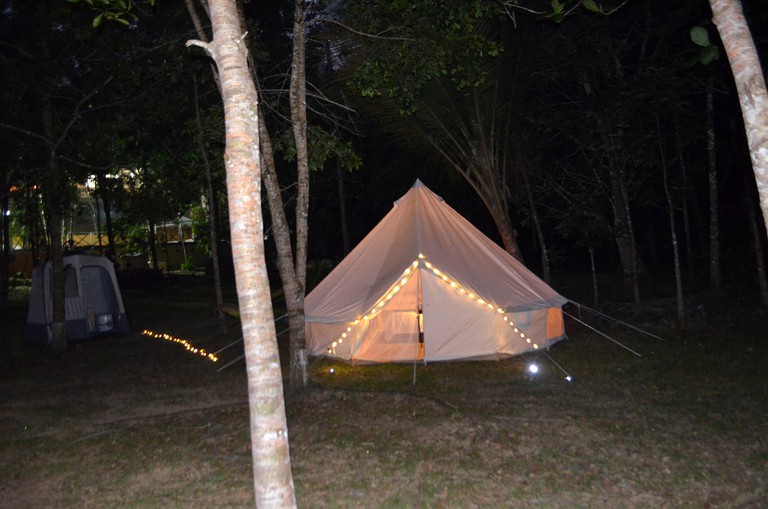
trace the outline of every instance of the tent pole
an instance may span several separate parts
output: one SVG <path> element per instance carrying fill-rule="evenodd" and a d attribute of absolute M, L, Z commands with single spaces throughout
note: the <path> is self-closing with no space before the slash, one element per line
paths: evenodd
<path fill-rule="evenodd" d="M 413 371 L 412 386 L 415 386 L 416 384 L 416 374 L 417 368 L 416 370 L 417 364 L 417 360 L 414 356 L 413 367 Z"/>

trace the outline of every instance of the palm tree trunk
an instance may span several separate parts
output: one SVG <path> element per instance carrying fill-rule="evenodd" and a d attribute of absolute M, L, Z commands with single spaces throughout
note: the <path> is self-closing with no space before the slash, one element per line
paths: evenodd
<path fill-rule="evenodd" d="M 232 244 L 237 288 L 245 349 L 248 383 L 251 441 L 254 471 L 253 479 L 256 505 L 260 507 L 296 507 L 291 467 L 279 355 L 270 297 L 263 240 L 263 220 L 261 208 L 261 194 L 258 96 L 247 62 L 247 51 L 240 28 L 241 22 L 236 4 L 228 0 L 208 0 L 214 40 L 209 44 L 198 41 L 187 43 L 204 47 L 214 59 L 220 72 L 222 98 L 224 103 L 226 139 L 225 164 L 226 168 Z"/>

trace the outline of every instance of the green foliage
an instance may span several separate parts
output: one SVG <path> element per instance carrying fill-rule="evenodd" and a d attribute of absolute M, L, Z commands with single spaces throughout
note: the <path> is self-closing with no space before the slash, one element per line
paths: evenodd
<path fill-rule="evenodd" d="M 484 37 L 480 27 L 500 17 L 492 2 L 480 0 L 426 0 L 401 2 L 380 0 L 375 2 L 357 2 L 349 6 L 345 15 L 349 22 L 371 36 L 348 41 L 348 49 L 343 57 L 354 58 L 356 71 L 349 83 L 354 91 L 364 97 L 384 96 L 396 102 L 399 112 L 405 116 L 413 113 L 416 98 L 430 80 L 440 77 L 448 77 L 458 91 L 484 83 L 483 61 L 498 56 L 503 49 L 501 45 Z"/>
<path fill-rule="evenodd" d="M 336 134 L 328 131 L 319 126 L 308 126 L 307 134 L 308 138 L 309 165 L 310 171 L 318 171 L 323 169 L 327 161 L 334 158 L 338 159 L 344 169 L 348 171 L 358 170 L 362 165 L 362 159 L 354 150 L 350 142 L 341 138 Z M 276 152 L 281 153 L 286 162 L 293 162 L 296 158 L 296 149 L 292 130 L 285 129 L 273 139 L 273 147 Z"/>
<path fill-rule="evenodd" d="M 714 62 L 720 58 L 720 53 L 719 48 L 711 43 L 709 38 L 708 31 L 703 26 L 696 26 L 691 29 L 690 34 L 690 38 L 692 42 L 701 48 L 697 58 L 698 62 L 706 66 L 707 66 Z"/>
<path fill-rule="evenodd" d="M 93 19 L 92 24 L 94 28 L 99 27 L 103 21 L 110 21 L 115 22 L 128 27 L 139 19 L 133 12 L 137 6 L 145 5 L 151 7 L 155 6 L 156 0 L 145 0 L 136 2 L 132 0 L 67 0 L 70 4 L 84 3 L 94 11 L 98 12 L 97 16 Z"/>

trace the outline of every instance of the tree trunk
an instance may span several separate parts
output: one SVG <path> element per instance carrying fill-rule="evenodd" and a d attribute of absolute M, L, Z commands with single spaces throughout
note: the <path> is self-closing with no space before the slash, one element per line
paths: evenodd
<path fill-rule="evenodd" d="M 682 183 L 683 193 L 681 201 L 681 208 L 683 223 L 683 234 L 685 238 L 685 254 L 687 261 L 687 271 L 690 276 L 693 265 L 690 261 L 693 254 L 693 240 L 690 225 L 689 202 L 689 185 L 687 171 L 687 165 L 677 123 L 674 124 L 675 142 L 675 148 L 680 167 L 681 185 Z"/>
<path fill-rule="evenodd" d="M 755 249 L 756 265 L 758 281 L 760 293 L 760 309 L 762 313 L 768 312 L 768 277 L 765 260 L 765 251 L 763 245 L 764 236 L 760 233 L 760 229 L 753 206 L 750 202 L 748 205 L 750 226 Z"/>
<path fill-rule="evenodd" d="M 306 286 L 306 274 L 308 231 L 309 185 L 309 169 L 307 127 L 305 59 L 306 43 L 305 39 L 306 31 L 304 0 L 294 0 L 293 53 L 289 96 L 293 131 L 296 149 L 297 171 L 297 193 L 295 210 L 296 222 L 296 249 L 294 267 L 297 286 L 295 295 L 286 295 L 288 314 L 290 342 L 290 385 L 293 390 L 305 388 L 308 381 L 306 344 L 304 318 L 304 301 Z M 292 304 L 287 303 L 289 299 L 293 300 Z"/>
<path fill-rule="evenodd" d="M 218 247 L 218 225 L 216 219 L 216 212 L 217 206 L 210 163 L 203 138 L 203 130 L 199 107 L 199 96 L 198 92 L 197 79 L 193 80 L 194 89 L 196 122 L 198 131 L 197 136 L 198 145 L 205 171 L 207 204 L 208 219 L 209 225 L 209 236 L 211 255 L 212 272 L 214 284 L 214 291 L 217 305 L 216 312 L 219 333 L 223 335 L 226 331 L 226 326 L 222 309 L 224 304 L 221 283 Z"/>
<path fill-rule="evenodd" d="M 10 232 L 10 218 L 6 213 L 9 209 L 9 201 L 8 186 L 4 182 L 2 192 L 2 200 L 0 200 L 0 237 L 2 257 L 0 264 L 0 311 L 4 310 L 7 306 L 9 301 L 11 249 Z"/>
<path fill-rule="evenodd" d="M 551 283 L 551 278 L 547 247 L 539 218 L 535 204 L 535 201 L 527 174 L 527 168 L 521 162 L 520 168 L 528 202 L 531 216 L 540 250 L 543 280 L 548 283 Z"/>
<path fill-rule="evenodd" d="M 675 222 L 675 210 L 673 200 L 669 188 L 667 171 L 662 142 L 661 131 L 659 127 L 657 117 L 657 138 L 659 146 L 664 191 L 667 203 L 671 240 L 673 251 L 673 258 L 675 279 L 677 320 L 681 327 L 685 327 L 685 311 L 683 294 L 682 277 L 677 230 Z"/>
<path fill-rule="evenodd" d="M 594 247 L 589 247 L 588 250 L 590 261 L 591 272 L 593 287 L 593 304 L 598 305 L 598 284 L 597 280 Z"/>
<path fill-rule="evenodd" d="M 295 347 L 300 342 L 305 345 L 303 303 L 304 290 L 300 287 L 296 276 L 290 230 L 286 216 L 279 182 L 277 178 L 271 141 L 263 117 L 260 117 L 260 136 L 262 152 L 262 178 L 265 186 L 272 223 L 272 230 L 277 253 L 277 264 L 285 299 L 289 330 L 291 374 L 291 389 L 298 389 L 306 386 L 308 379 L 306 372 L 306 355 L 302 360 Z M 294 368 L 302 369 L 303 364 L 304 374 Z M 301 382 L 296 386 L 292 385 L 294 381 Z M 301 338 L 294 338 L 296 334 L 301 334 Z"/>
<path fill-rule="evenodd" d="M 65 274 L 63 264 L 62 225 L 62 215 L 56 202 L 52 199 L 48 199 L 48 227 L 50 247 L 50 257 L 52 264 L 52 332 L 51 349 L 58 354 L 67 350 L 65 299 Z"/>
<path fill-rule="evenodd" d="M 346 203 L 345 182 L 344 173 L 341 162 L 337 159 L 336 166 L 336 173 L 337 187 L 339 202 L 340 225 L 342 236 L 343 253 L 345 257 L 350 251 L 350 241 L 347 214 Z"/>
<path fill-rule="evenodd" d="M 279 355 L 270 297 L 263 240 L 263 220 L 261 208 L 259 126 L 258 96 L 247 62 L 247 50 L 236 3 L 229 0 L 208 0 L 214 39 L 209 45 L 196 40 L 189 43 L 204 47 L 216 62 L 220 77 L 225 116 L 226 143 L 225 160 L 233 255 L 244 343 L 248 383 L 251 441 L 254 471 L 254 488 L 256 504 L 259 508 L 273 507 L 277 508 L 296 507 L 291 467 Z"/>
<path fill-rule="evenodd" d="M 626 202 L 626 194 L 624 188 L 623 177 L 618 169 L 611 167 L 609 171 L 611 190 L 611 202 L 614 218 L 614 234 L 622 267 L 624 283 L 624 291 L 626 295 L 631 295 L 635 304 L 639 304 L 639 289 L 635 248 L 630 220 L 628 216 L 629 206 Z"/>
<path fill-rule="evenodd" d="M 63 263 L 62 230 L 63 210 L 63 188 L 66 184 L 59 167 L 55 146 L 53 142 L 49 141 L 47 145 L 47 172 L 45 180 L 46 184 L 45 188 L 48 230 L 48 238 L 50 245 L 50 257 L 52 264 L 52 334 L 51 348 L 55 352 L 60 353 L 66 351 L 67 347 L 65 304 L 65 286 Z M 43 130 L 46 140 L 53 140 L 53 107 L 50 96 L 46 96 L 43 100 L 42 109 L 42 120 Z"/>
<path fill-rule="evenodd" d="M 710 73 L 709 85 L 706 98 L 707 122 L 708 185 L 709 195 L 709 252 L 710 286 L 715 293 L 720 292 L 722 285 L 720 257 L 719 226 L 719 207 L 717 173 L 716 148 L 714 117 L 714 80 Z"/>
<path fill-rule="evenodd" d="M 768 224 L 768 94 L 759 59 L 739 1 L 735 0 L 710 0 L 713 13 L 713 20 L 718 30 L 729 60 L 738 92 L 755 178 L 759 195 L 764 224 Z"/>
<path fill-rule="evenodd" d="M 112 261 L 116 261 L 116 257 L 115 238 L 111 215 L 112 206 L 108 192 L 104 200 L 102 198 L 102 204 L 105 215 L 105 224 L 107 231 L 107 235 L 108 239 L 107 254 Z"/>
<path fill-rule="evenodd" d="M 503 245 L 507 252 L 522 263 L 524 263 L 522 254 L 517 243 L 517 233 L 508 219 L 501 219 L 494 216 L 494 220 Z"/>
<path fill-rule="evenodd" d="M 155 230 L 155 224 L 153 220 L 148 220 L 148 240 L 150 255 L 152 262 L 152 266 L 153 270 L 159 270 L 159 263 L 157 249 L 157 242 Z"/>

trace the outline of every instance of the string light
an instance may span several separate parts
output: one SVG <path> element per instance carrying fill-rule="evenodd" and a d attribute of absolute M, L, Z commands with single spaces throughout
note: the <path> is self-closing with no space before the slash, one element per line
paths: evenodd
<path fill-rule="evenodd" d="M 426 259 L 425 254 L 419 253 L 417 258 L 403 272 L 397 284 L 387 292 L 363 315 L 362 320 L 366 321 L 374 317 L 397 292 L 404 287 L 412 275 L 416 273 L 415 269 L 421 264 L 434 274 L 452 289 L 483 306 L 491 310 L 495 310 L 520 338 L 525 340 L 535 350 L 539 350 L 539 345 L 535 343 L 521 331 L 503 309 L 463 288 L 460 283 L 450 278 L 446 273 L 441 271 Z M 361 319 L 357 319 L 346 328 L 346 332 L 342 333 L 331 345 L 327 350 L 328 354 L 336 355 L 335 349 L 347 337 L 347 333 L 352 331 L 352 327 L 357 326 Z"/>
<path fill-rule="evenodd" d="M 213 362 L 216 362 L 220 359 L 213 353 L 209 353 L 204 349 L 195 347 L 185 339 L 175 337 L 168 334 L 155 332 L 148 330 L 143 330 L 142 334 L 156 339 L 160 339 L 181 344 L 189 352 L 207 358 Z"/>

